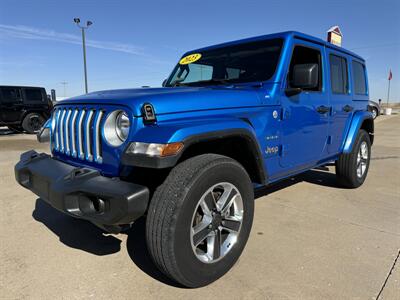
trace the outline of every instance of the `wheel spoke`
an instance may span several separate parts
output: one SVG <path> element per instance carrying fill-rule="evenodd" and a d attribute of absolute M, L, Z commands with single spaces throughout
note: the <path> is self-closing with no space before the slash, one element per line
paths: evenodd
<path fill-rule="evenodd" d="M 232 204 L 234 199 L 234 196 L 238 193 L 230 186 L 228 187 L 224 187 L 224 191 L 220 198 L 218 199 L 217 206 L 220 211 L 223 212 L 223 213 L 227 211 Z"/>
<path fill-rule="evenodd" d="M 196 247 L 205 239 L 206 239 L 212 230 L 209 228 L 210 222 L 204 221 L 203 221 L 196 226 L 196 227 L 192 229 L 194 233 L 193 234 L 193 242 Z"/>
<path fill-rule="evenodd" d="M 212 244 L 213 242 L 212 251 L 212 259 L 214 260 L 219 258 L 221 254 L 221 232 L 220 230 L 216 230 L 215 234 L 213 235 Z"/>
<path fill-rule="evenodd" d="M 222 228 L 227 230 L 231 232 L 238 232 L 241 224 L 241 221 L 235 219 L 229 218 L 225 218 L 222 223 Z"/>
<path fill-rule="evenodd" d="M 365 142 L 361 144 L 360 150 L 361 158 L 366 159 L 368 158 L 368 148 Z"/>
<path fill-rule="evenodd" d="M 361 158 L 360 160 L 357 161 L 357 168 L 359 168 L 362 162 Z"/>
<path fill-rule="evenodd" d="M 211 211 L 215 209 L 216 209 L 216 203 L 213 195 L 212 192 L 209 192 L 204 198 L 201 202 L 200 205 L 204 213 L 211 216 Z"/>

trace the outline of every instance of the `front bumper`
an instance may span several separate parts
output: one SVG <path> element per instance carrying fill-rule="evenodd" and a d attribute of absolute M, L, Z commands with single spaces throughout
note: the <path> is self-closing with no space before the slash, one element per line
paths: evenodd
<path fill-rule="evenodd" d="M 117 178 L 110 178 L 103 176 L 96 170 L 85 168 L 76 167 L 57 160 L 48 155 L 43 153 L 39 154 L 33 150 L 22 154 L 20 160 L 15 167 L 15 177 L 19 184 L 33 192 L 52 206 L 57 209 L 69 215 L 89 221 L 111 232 L 117 232 L 121 225 L 128 224 L 143 215 L 146 211 L 149 200 L 149 188 L 136 184 L 122 181 Z"/>

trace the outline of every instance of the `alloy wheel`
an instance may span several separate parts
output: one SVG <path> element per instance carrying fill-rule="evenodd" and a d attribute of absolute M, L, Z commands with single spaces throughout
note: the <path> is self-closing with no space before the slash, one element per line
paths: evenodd
<path fill-rule="evenodd" d="M 243 200 L 237 188 L 232 183 L 223 182 L 213 186 L 202 195 L 197 205 L 192 218 L 190 234 L 192 248 L 196 257 L 201 261 L 205 263 L 213 263 L 218 261 L 227 255 L 237 241 L 240 231 L 243 219 Z"/>
<path fill-rule="evenodd" d="M 29 123 L 30 127 L 36 132 L 36 131 L 40 130 L 41 126 L 40 118 L 37 116 L 32 116 L 31 118 L 30 116 Z"/>
<path fill-rule="evenodd" d="M 360 146 L 357 157 L 357 175 L 360 179 L 363 176 L 366 170 L 367 166 L 369 153 L 367 143 L 364 141 L 363 141 Z"/>

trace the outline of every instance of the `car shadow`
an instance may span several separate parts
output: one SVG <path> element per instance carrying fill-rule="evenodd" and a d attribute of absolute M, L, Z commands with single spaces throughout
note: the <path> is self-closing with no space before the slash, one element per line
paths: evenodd
<path fill-rule="evenodd" d="M 40 198 L 36 200 L 35 208 L 32 215 L 35 220 L 43 224 L 56 235 L 58 236 L 60 241 L 67 246 L 76 249 L 82 250 L 100 256 L 112 254 L 120 251 L 121 247 L 121 240 L 112 235 L 107 235 L 99 228 L 89 222 L 73 218 L 60 212 L 52 207 Z"/>
<path fill-rule="evenodd" d="M 258 188 L 255 191 L 255 200 L 264 196 L 272 194 L 280 190 L 302 182 L 306 182 L 327 187 L 343 189 L 345 187 L 339 186 L 335 173 L 329 172 L 329 169 L 326 167 L 320 167 L 283 180 L 264 187 Z"/>
<path fill-rule="evenodd" d="M 16 132 L 11 130 L 6 127 L 0 127 L 0 136 L 5 136 L 21 134 L 23 132 Z"/>
<path fill-rule="evenodd" d="M 127 244 L 127 250 L 130 257 L 133 262 L 138 267 L 144 272 L 156 280 L 168 285 L 180 288 L 185 288 L 167 277 L 158 269 L 154 263 L 151 258 L 146 244 L 145 227 L 145 218 L 141 217 L 136 221 L 130 230 L 125 233 L 128 235 Z"/>
<path fill-rule="evenodd" d="M 101 256 L 116 253 L 121 250 L 121 240 L 113 235 L 106 234 L 104 231 L 87 221 L 77 219 L 69 216 L 55 209 L 43 200 L 39 198 L 36 202 L 32 217 L 37 221 L 42 223 L 52 232 L 59 237 L 60 242 L 69 247 L 87 252 L 92 254 Z M 145 273 L 155 279 L 170 286 L 182 287 L 164 275 L 154 264 L 147 249 L 145 233 L 145 218 L 143 217 L 134 222 L 134 226 L 122 234 L 127 234 L 127 251 L 133 263 Z"/>
<path fill-rule="evenodd" d="M 32 215 L 34 219 L 42 223 L 59 237 L 60 241 L 69 247 L 82 250 L 97 255 L 106 255 L 118 252 L 121 248 L 121 240 L 112 235 L 107 235 L 100 229 L 89 222 L 73 218 L 58 211 L 41 199 L 37 199 L 35 209 Z M 152 261 L 146 245 L 145 224 L 145 217 L 140 217 L 129 230 L 124 232 L 127 236 L 127 241 L 126 246 L 129 257 L 135 265 L 145 273 L 154 279 L 167 285 L 179 288 L 185 288 L 170 279 L 161 272 Z M 255 191 L 255 199 L 272 194 L 280 190 L 301 182 L 308 182 L 314 184 L 335 188 L 339 188 L 337 183 L 335 174 L 329 173 L 327 168 L 318 168 L 279 182 L 267 187 L 260 188 Z"/>

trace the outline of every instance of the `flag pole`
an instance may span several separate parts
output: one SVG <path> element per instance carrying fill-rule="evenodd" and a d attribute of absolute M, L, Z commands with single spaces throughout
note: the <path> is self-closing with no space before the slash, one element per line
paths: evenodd
<path fill-rule="evenodd" d="M 390 84 L 391 80 L 389 78 L 388 82 L 388 86 L 387 101 L 387 108 L 389 108 L 389 104 L 390 90 Z"/>

